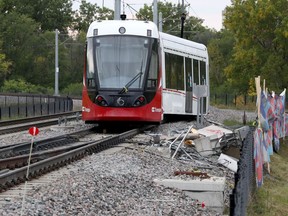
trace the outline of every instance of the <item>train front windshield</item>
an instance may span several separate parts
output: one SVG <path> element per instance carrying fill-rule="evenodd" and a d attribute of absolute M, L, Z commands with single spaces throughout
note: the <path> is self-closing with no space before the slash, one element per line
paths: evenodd
<path fill-rule="evenodd" d="M 103 36 L 88 38 L 87 43 L 87 78 L 95 79 L 97 88 L 100 89 L 121 89 L 124 87 L 131 89 L 143 89 L 145 86 L 145 81 L 146 73 L 148 73 L 148 78 L 152 77 L 157 80 L 158 49 L 157 40 L 158 39 L 134 36 Z"/>

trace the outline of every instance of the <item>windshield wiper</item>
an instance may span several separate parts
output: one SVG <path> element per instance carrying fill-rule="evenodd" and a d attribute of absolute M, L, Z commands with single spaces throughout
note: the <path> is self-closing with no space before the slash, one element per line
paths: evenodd
<path fill-rule="evenodd" d="M 140 72 L 135 75 L 123 88 L 119 91 L 119 94 L 127 93 L 128 91 L 128 89 L 139 77 L 140 79 L 143 73 L 142 71 L 143 63 L 143 58 L 142 60 L 140 70 Z"/>
<path fill-rule="evenodd" d="M 143 72 L 142 73 L 142 69 L 141 67 L 141 71 L 128 82 L 119 92 L 119 94 L 127 93 L 128 92 L 128 88 L 139 78 L 142 76 Z"/>

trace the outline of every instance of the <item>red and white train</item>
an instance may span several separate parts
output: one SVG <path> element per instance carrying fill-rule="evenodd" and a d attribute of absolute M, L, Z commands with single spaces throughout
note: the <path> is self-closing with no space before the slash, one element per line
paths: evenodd
<path fill-rule="evenodd" d="M 82 105 L 82 119 L 87 123 L 122 122 L 148 122 L 161 123 L 166 115 L 191 115 L 196 116 L 199 111 L 197 104 L 201 100 L 197 100 L 196 87 L 198 94 L 200 89 L 209 89 L 209 73 L 208 54 L 207 49 L 204 45 L 164 33 L 158 31 L 157 27 L 153 22 L 129 20 L 107 20 L 103 21 L 95 21 L 91 24 L 87 33 L 87 38 L 86 55 L 83 80 Z M 207 112 L 209 100 L 209 92 L 205 94 L 202 93 L 201 107 L 204 115 Z"/>

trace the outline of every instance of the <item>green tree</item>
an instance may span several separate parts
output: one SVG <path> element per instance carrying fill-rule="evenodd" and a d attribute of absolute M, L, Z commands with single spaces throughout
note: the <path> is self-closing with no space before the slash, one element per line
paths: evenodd
<path fill-rule="evenodd" d="M 6 58 L 5 54 L 1 53 L 1 49 L 0 52 L 0 84 L 1 86 L 9 73 L 9 68 L 11 64 L 11 62 L 7 61 Z"/>
<path fill-rule="evenodd" d="M 86 32 L 79 32 L 75 38 L 70 37 L 64 41 L 59 45 L 59 60 L 60 58 L 59 65 L 60 69 L 59 78 L 59 87 L 62 89 L 66 87 L 72 83 L 77 83 L 82 82 L 82 79 L 84 67 L 84 51 L 86 36 Z"/>
<path fill-rule="evenodd" d="M 21 15 L 25 15 L 36 21 L 39 25 L 39 29 L 43 31 L 47 30 L 51 31 L 57 28 L 62 32 L 67 32 L 67 28 L 72 25 L 71 24 L 73 20 L 72 15 L 73 14 L 72 7 L 72 0 L 24 0 L 18 1 L 20 0 L 3 0 L 0 8 L 0 12 L 6 14 L 15 12 Z"/>
<path fill-rule="evenodd" d="M 158 12 L 162 13 L 163 20 L 162 24 L 163 32 L 171 34 L 180 37 L 181 35 L 181 17 L 183 13 L 182 5 L 178 4 L 173 4 L 168 2 L 162 3 L 164 2 L 158 2 Z M 185 17 L 183 32 L 183 38 L 184 38 L 207 45 L 209 40 L 215 36 L 215 31 L 208 29 L 203 26 L 203 20 L 193 16 L 189 16 L 185 10 L 186 19 Z M 139 19 L 143 19 L 153 21 L 153 7 L 146 4 L 144 4 L 144 7 L 140 9 L 136 16 Z"/>
<path fill-rule="evenodd" d="M 11 66 L 11 62 L 10 61 L 6 59 L 6 56 L 4 52 L 3 54 L 2 47 L 3 42 L 1 40 L 1 36 L 0 38 L 0 85 L 4 84 L 3 83 L 10 71 L 9 68 Z M 0 4 L 1 6 L 1 2 L 0 0 Z"/>
<path fill-rule="evenodd" d="M 0 21 L 0 37 L 3 41 L 2 51 L 0 51 L 0 82 L 7 80 L 21 80 L 36 86 L 40 85 L 44 88 L 49 88 L 54 87 L 55 71 L 55 28 L 51 28 L 53 31 L 46 30 L 50 28 L 43 27 L 51 21 L 49 19 L 46 23 L 35 22 L 41 18 L 32 18 L 33 12 L 37 6 L 41 5 L 45 1 L 33 1 L 29 2 L 25 0 L 21 1 L 10 0 L 0 0 Z M 59 39 L 59 66 L 60 70 L 59 77 L 59 88 L 63 88 L 72 83 L 78 83 L 82 81 L 84 53 L 85 37 L 81 32 L 75 35 L 67 34 L 67 28 L 65 26 L 68 22 L 61 28 L 57 28 L 60 30 Z M 49 6 L 45 9 L 50 10 L 54 3 L 62 3 L 71 1 L 50 1 Z M 47 14 L 47 11 L 42 13 L 39 8 L 39 14 Z"/>
<path fill-rule="evenodd" d="M 102 8 L 98 7 L 97 4 L 92 4 L 83 0 L 82 0 L 79 8 L 80 9 L 75 12 L 74 26 L 73 28 L 79 31 L 82 31 L 87 32 L 89 26 L 92 22 L 96 20 L 113 19 L 114 14 L 112 10 L 109 9 L 104 7 Z"/>
<path fill-rule="evenodd" d="M 287 16 L 288 12 L 288 7 L 287 0 L 263 0 L 259 1 L 251 0 L 233 0 L 231 6 L 226 8 L 225 18 L 224 23 L 225 27 L 233 33 L 235 38 L 235 45 L 233 51 L 233 56 L 229 66 L 224 70 L 231 84 L 232 85 L 241 92 L 246 93 L 249 91 L 249 82 L 251 78 L 260 75 L 266 82 L 271 89 L 277 91 L 287 87 L 288 79 L 288 33 L 287 29 L 288 24 L 288 20 Z"/>
<path fill-rule="evenodd" d="M 0 26 L 0 35 L 3 41 L 2 51 L 6 56 L 12 63 L 11 68 L 11 73 L 8 78 L 11 76 L 18 77 L 25 77 L 26 73 L 30 70 L 33 64 L 31 59 L 34 53 L 33 50 L 33 45 L 36 39 L 37 33 L 37 24 L 34 20 L 30 18 L 25 15 L 20 15 L 16 12 L 12 12 L 7 14 L 1 14 L 0 17 L 1 21 Z"/>
<path fill-rule="evenodd" d="M 210 85 L 211 91 L 218 93 L 222 93 L 224 92 L 231 91 L 232 88 L 227 81 L 227 78 L 224 72 L 224 70 L 229 64 L 229 59 L 231 59 L 232 51 L 235 41 L 233 35 L 228 31 L 224 29 L 220 30 L 222 31 L 218 32 L 217 33 L 216 38 L 209 40 L 208 49 L 209 57 L 210 71 Z"/>

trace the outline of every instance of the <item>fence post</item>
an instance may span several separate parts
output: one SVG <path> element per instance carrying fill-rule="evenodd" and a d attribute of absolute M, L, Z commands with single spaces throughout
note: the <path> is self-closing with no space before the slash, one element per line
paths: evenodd
<path fill-rule="evenodd" d="M 61 113 L 61 106 L 60 108 L 61 104 L 61 98 L 57 98 L 57 112 Z"/>
<path fill-rule="evenodd" d="M 228 105 L 228 94 L 225 94 L 225 103 L 227 107 Z"/>
<path fill-rule="evenodd" d="M 28 117 L 28 107 L 27 94 L 26 96 L 26 104 L 25 109 L 26 113 L 26 117 Z"/>
<path fill-rule="evenodd" d="M 56 112 L 56 98 L 54 96 L 54 115 Z"/>
<path fill-rule="evenodd" d="M 49 94 L 47 98 L 48 98 L 48 108 L 47 106 L 48 116 L 50 113 L 50 101 Z"/>
<path fill-rule="evenodd" d="M 235 108 L 237 105 L 237 95 L 235 93 Z"/>
<path fill-rule="evenodd" d="M 40 95 L 40 114 L 42 117 L 42 95 Z"/>
<path fill-rule="evenodd" d="M 17 105 L 18 117 L 20 116 L 20 99 L 18 95 L 17 99 L 18 97 L 18 102 L 17 100 L 18 104 Z"/>
<path fill-rule="evenodd" d="M 244 98 L 244 104 L 246 107 L 247 103 L 247 95 L 245 93 Z"/>
<path fill-rule="evenodd" d="M 33 116 L 35 116 L 35 107 L 34 94 L 32 97 L 33 111 Z"/>

